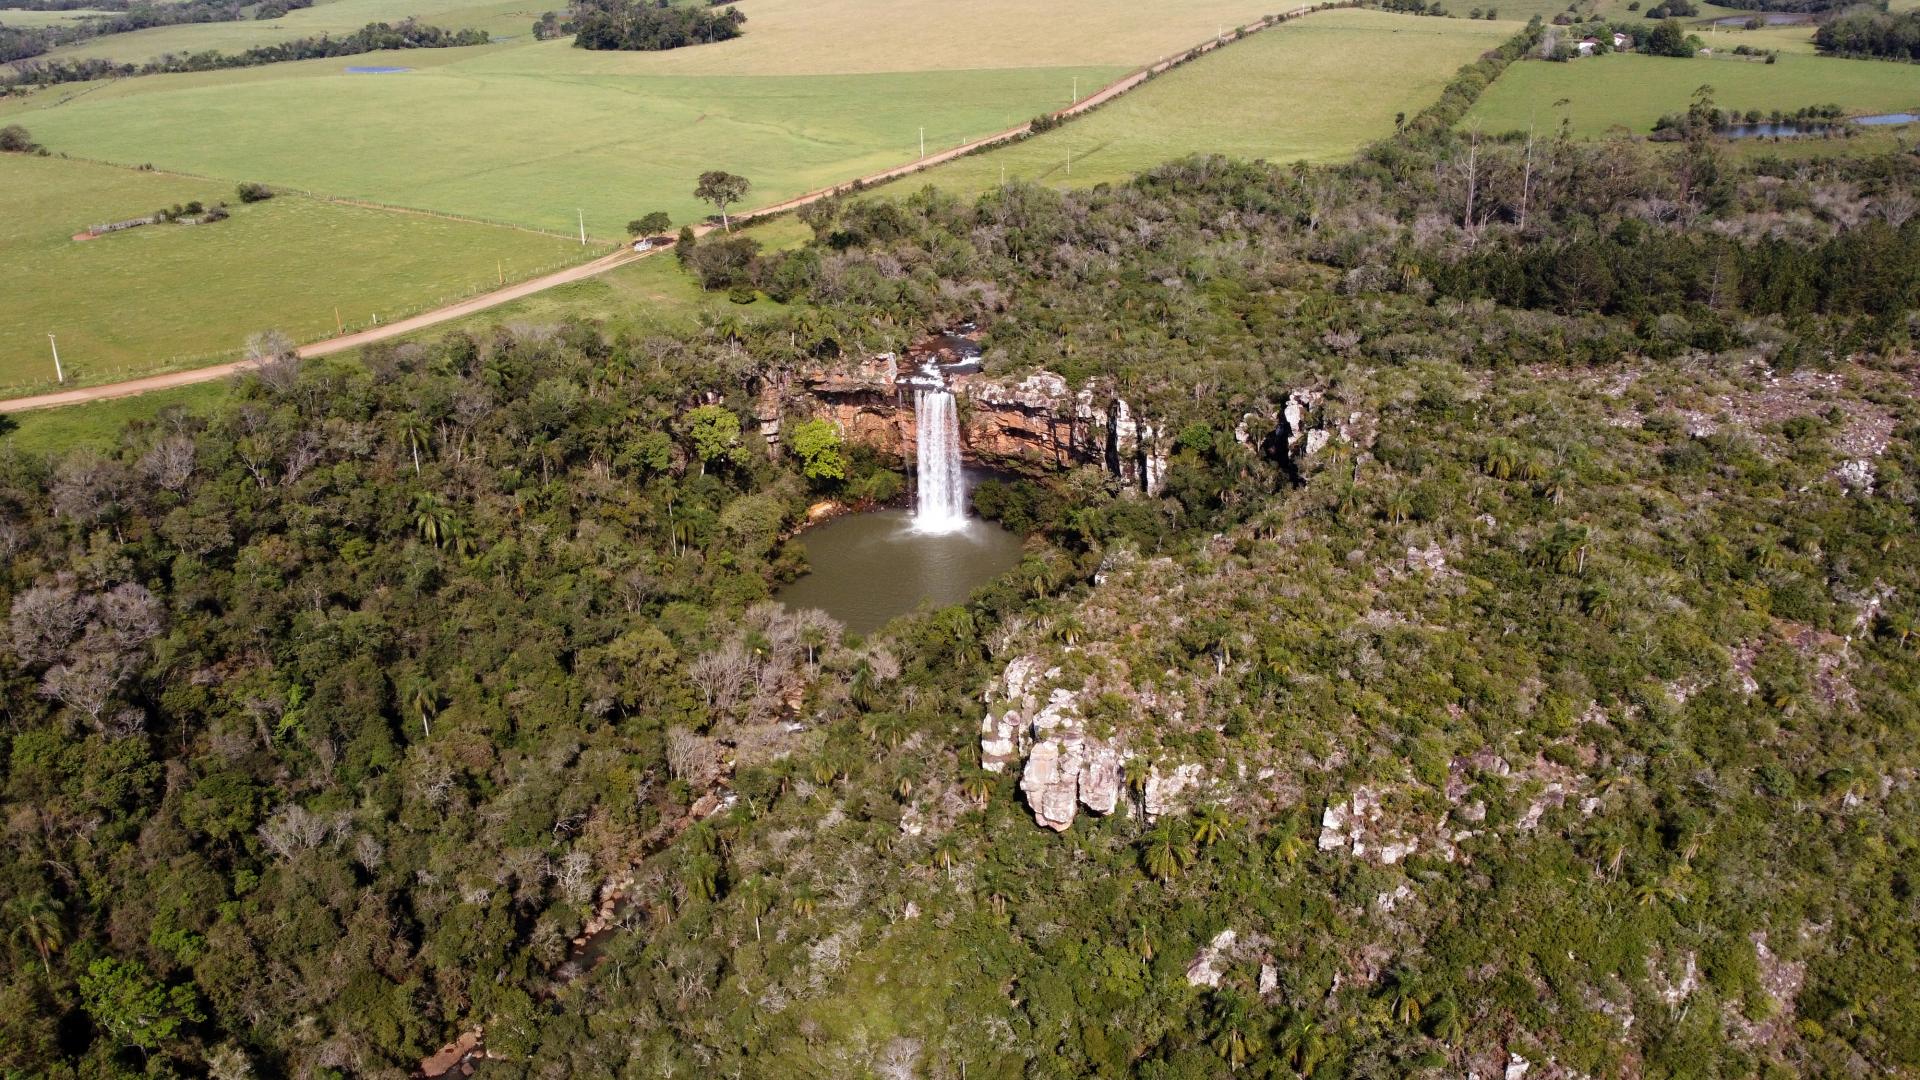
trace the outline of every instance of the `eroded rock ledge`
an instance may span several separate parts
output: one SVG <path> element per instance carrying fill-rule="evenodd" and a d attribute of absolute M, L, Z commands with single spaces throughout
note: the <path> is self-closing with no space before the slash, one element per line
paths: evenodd
<path fill-rule="evenodd" d="M 1079 708 L 1089 695 L 1089 688 L 1060 685 L 1061 668 L 1042 668 L 1033 656 L 1014 658 L 984 696 L 990 710 L 982 723 L 981 743 L 983 767 L 995 773 L 1022 761 L 1020 786 L 1037 824 L 1060 832 L 1069 828 L 1081 810 L 1100 815 L 1112 814 L 1126 804 L 1128 765 L 1139 756 L 1118 737 L 1089 734 Z M 1138 809 L 1149 821 L 1186 808 L 1206 783 L 1206 770 L 1195 762 L 1168 766 L 1144 762 L 1137 800 Z"/>

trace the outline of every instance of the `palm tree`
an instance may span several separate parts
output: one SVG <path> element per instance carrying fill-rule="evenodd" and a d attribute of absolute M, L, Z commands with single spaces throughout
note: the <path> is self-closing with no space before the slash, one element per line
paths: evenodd
<path fill-rule="evenodd" d="M 405 686 L 403 693 L 404 702 L 423 726 L 424 737 L 431 737 L 430 720 L 436 716 L 440 705 L 440 692 L 430 679 L 420 675 L 409 680 Z"/>
<path fill-rule="evenodd" d="M 1483 452 L 1481 458 L 1482 470 L 1495 479 L 1504 480 L 1510 479 L 1520 467 L 1521 451 L 1510 439 L 1498 438 L 1491 442 Z"/>
<path fill-rule="evenodd" d="M 430 425 L 417 412 L 408 412 L 400 416 L 396 422 L 397 433 L 410 450 L 414 470 L 417 477 L 420 473 L 420 450 L 429 442 L 431 435 Z"/>
<path fill-rule="evenodd" d="M 1457 1046 L 1467 1035 L 1467 1027 L 1464 1012 L 1452 998 L 1442 998 L 1429 1012 L 1430 1024 L 1429 1033 L 1435 1038 L 1451 1046 Z"/>
<path fill-rule="evenodd" d="M 991 774 L 982 771 L 968 775 L 961 785 L 963 795 L 980 806 L 984 806 L 990 797 L 993 786 L 993 779 Z"/>
<path fill-rule="evenodd" d="M 1214 1032 L 1209 1044 L 1227 1064 L 1230 1071 L 1238 1071 L 1262 1049 L 1248 1014 L 1250 1010 L 1244 998 L 1233 991 L 1221 991 L 1214 996 Z"/>
<path fill-rule="evenodd" d="M 1567 468 L 1557 468 L 1549 473 L 1541 485 L 1541 494 L 1554 506 L 1562 505 L 1571 492 L 1574 484 L 1573 474 Z"/>
<path fill-rule="evenodd" d="M 1215 805 L 1199 809 L 1195 814 L 1194 839 L 1203 846 L 1210 846 L 1226 837 L 1233 829 L 1234 823 L 1223 807 Z"/>
<path fill-rule="evenodd" d="M 1155 948 L 1152 937 L 1144 925 L 1136 924 L 1130 933 L 1128 941 L 1128 948 L 1143 961 L 1150 963 L 1155 955 Z"/>
<path fill-rule="evenodd" d="M 1389 524 L 1396 525 L 1405 523 L 1412 514 L 1413 500 L 1410 490 L 1404 485 L 1394 489 L 1387 494 L 1383 502 L 1383 512 Z"/>
<path fill-rule="evenodd" d="M 945 871 L 948 881 L 952 880 L 954 867 L 959 859 L 960 850 L 958 842 L 950 835 L 942 838 L 935 847 L 932 854 L 933 863 Z"/>
<path fill-rule="evenodd" d="M 1194 847 L 1181 824 L 1170 818 L 1163 818 L 1144 838 L 1143 860 L 1148 873 L 1163 882 L 1176 878 L 1193 861 L 1195 854 Z"/>
<path fill-rule="evenodd" d="M 1304 1016 L 1298 1016 L 1282 1030 L 1280 1046 L 1284 1059 L 1300 1076 L 1311 1076 L 1326 1054 L 1325 1038 L 1320 1025 Z"/>
<path fill-rule="evenodd" d="M 884 742 L 891 748 L 896 748 L 909 730 L 909 725 L 902 715 L 892 712 L 867 713 L 861 720 L 861 730 L 873 742 Z"/>
<path fill-rule="evenodd" d="M 761 875 L 756 875 L 741 883 L 734 892 L 741 899 L 743 910 L 753 921 L 756 941 L 761 940 L 761 918 L 771 906 L 771 889 L 766 878 Z"/>
<path fill-rule="evenodd" d="M 818 895 L 809 885 L 803 884 L 796 887 L 789 895 L 789 907 L 796 916 L 803 919 L 811 918 L 817 909 Z"/>
<path fill-rule="evenodd" d="M 42 962 L 44 971 L 50 976 L 50 955 L 64 944 L 64 927 L 60 917 L 65 907 L 59 902 L 41 893 L 14 897 L 6 906 L 7 917 L 12 925 L 11 934 L 25 941 L 35 950 Z"/>
<path fill-rule="evenodd" d="M 683 876 L 690 896 L 705 901 L 713 901 L 717 896 L 721 868 L 718 860 L 706 852 L 697 852 L 687 859 L 683 868 Z"/>
<path fill-rule="evenodd" d="M 1589 531 L 1586 527 L 1562 523 L 1543 541 L 1539 550 L 1541 559 L 1554 570 L 1563 573 L 1583 573 L 1587 554 L 1589 539 Z"/>
<path fill-rule="evenodd" d="M 422 540 L 440 547 L 449 536 L 452 516 L 450 511 L 434 493 L 423 492 L 416 495 L 413 502 L 414 524 Z"/>
<path fill-rule="evenodd" d="M 1389 1013 L 1397 1022 L 1410 1027 L 1419 1025 L 1427 999 L 1408 976 L 1397 976 L 1388 992 Z"/>
<path fill-rule="evenodd" d="M 1275 842 L 1271 850 L 1271 858 L 1276 865 L 1295 866 L 1309 850 L 1306 840 L 1296 832 L 1290 830 L 1279 837 Z"/>
<path fill-rule="evenodd" d="M 1657 902 L 1684 903 L 1687 897 L 1678 873 L 1674 873 L 1660 879 L 1643 883 L 1634 890 L 1636 902 L 1642 906 L 1650 906 Z"/>
<path fill-rule="evenodd" d="M 1604 582 L 1597 582 L 1581 593 L 1581 605 L 1588 614 L 1602 621 L 1611 620 L 1618 610 L 1618 603 L 1614 593 L 1610 586 Z"/>

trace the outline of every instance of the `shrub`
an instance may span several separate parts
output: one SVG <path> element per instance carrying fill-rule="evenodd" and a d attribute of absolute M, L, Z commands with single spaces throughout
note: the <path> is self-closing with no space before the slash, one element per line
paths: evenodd
<path fill-rule="evenodd" d="M 249 204 L 267 200 L 273 197 L 274 193 L 268 186 L 255 182 L 243 182 L 236 187 L 236 194 L 242 203 Z"/>
<path fill-rule="evenodd" d="M 32 140 L 27 128 L 17 124 L 0 127 L 0 152 L 28 153 L 40 149 Z"/>

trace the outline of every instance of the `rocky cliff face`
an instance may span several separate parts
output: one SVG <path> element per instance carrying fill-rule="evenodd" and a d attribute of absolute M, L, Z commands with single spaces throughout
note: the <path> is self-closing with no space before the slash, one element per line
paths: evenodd
<path fill-rule="evenodd" d="M 975 371 L 961 371 L 944 376 L 959 402 L 963 455 L 971 463 L 1018 470 L 1053 469 L 1088 464 L 1100 465 L 1122 481 L 1150 494 L 1157 494 L 1165 475 L 1168 440 L 1154 424 L 1136 419 L 1132 407 L 1103 386 L 1091 384 L 1075 390 L 1061 376 L 1044 370 L 1013 378 L 994 378 Z M 757 409 L 764 431 L 771 417 L 776 435 L 778 403 L 785 402 L 793 411 L 830 418 L 847 438 L 911 458 L 916 449 L 913 389 L 905 381 L 917 368 L 890 353 L 857 363 L 811 370 L 776 391 L 763 392 L 764 407 Z"/>

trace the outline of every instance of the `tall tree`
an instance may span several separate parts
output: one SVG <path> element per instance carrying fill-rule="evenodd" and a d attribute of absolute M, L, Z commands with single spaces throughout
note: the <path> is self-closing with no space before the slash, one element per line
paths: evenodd
<path fill-rule="evenodd" d="M 702 173 L 694 190 L 695 197 L 714 205 L 723 218 L 723 225 L 730 233 L 730 221 L 726 207 L 743 199 L 751 188 L 750 181 L 744 177 L 721 170 L 711 170 Z"/>

